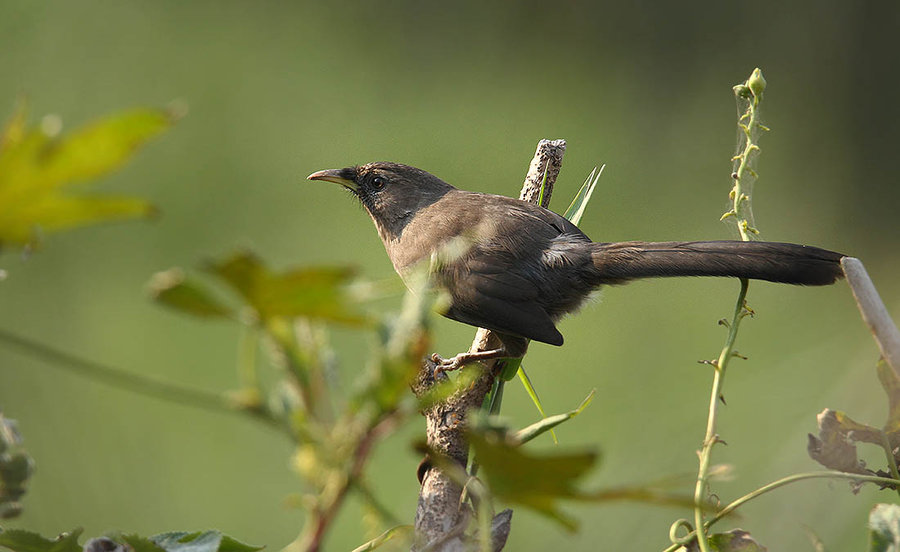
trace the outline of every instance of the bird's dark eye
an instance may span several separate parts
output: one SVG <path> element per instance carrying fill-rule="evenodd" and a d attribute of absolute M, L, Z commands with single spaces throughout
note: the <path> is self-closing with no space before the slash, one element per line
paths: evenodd
<path fill-rule="evenodd" d="M 376 190 L 380 190 L 386 186 L 387 180 L 383 177 L 377 176 L 372 179 L 372 188 Z"/>

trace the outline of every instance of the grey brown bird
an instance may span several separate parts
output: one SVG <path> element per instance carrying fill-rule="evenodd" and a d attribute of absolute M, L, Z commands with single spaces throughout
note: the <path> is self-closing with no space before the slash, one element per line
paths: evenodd
<path fill-rule="evenodd" d="M 397 273 L 405 279 L 414 267 L 437 257 L 450 244 L 454 252 L 431 264 L 434 283 L 449 295 L 449 308 L 441 314 L 449 318 L 496 332 L 503 346 L 494 350 L 459 354 L 450 359 L 434 358 L 444 370 L 451 370 L 473 361 L 524 356 L 530 339 L 559 346 L 564 341 L 555 324 L 562 316 L 577 309 L 594 289 L 605 284 L 617 284 L 640 278 L 686 276 L 724 276 L 803 285 L 827 285 L 842 277 L 841 254 L 813 247 L 788 243 L 727 241 L 595 243 L 564 217 L 534 204 L 502 196 L 460 190 L 421 169 L 396 163 L 381 162 L 313 173 L 307 178 L 333 182 L 344 186 L 358 198 L 371 217 Z"/>

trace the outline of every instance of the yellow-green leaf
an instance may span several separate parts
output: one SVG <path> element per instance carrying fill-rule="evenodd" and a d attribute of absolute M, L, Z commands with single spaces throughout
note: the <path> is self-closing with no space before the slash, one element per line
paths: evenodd
<path fill-rule="evenodd" d="M 281 273 L 272 273 L 255 254 L 248 252 L 240 252 L 220 262 L 209 263 L 208 269 L 221 278 L 238 293 L 258 313 L 260 320 L 269 320 L 274 317 L 306 317 L 350 324 L 364 323 L 367 319 L 352 308 L 350 294 L 347 287 L 355 273 L 348 267 L 312 267 L 289 270 Z"/>
<path fill-rule="evenodd" d="M 142 199 L 79 195 L 72 194 L 67 187 L 72 184 L 101 177 L 121 167 L 131 158 L 137 148 L 172 125 L 176 118 L 172 113 L 158 109 L 137 109 L 108 116 L 78 129 L 68 135 L 58 136 L 59 122 L 28 128 L 25 123 L 25 109 L 21 106 L 7 124 L 0 139 L 0 244 L 28 245 L 35 243 L 42 234 L 107 221 L 149 216 L 155 212 L 152 206 Z"/>
<path fill-rule="evenodd" d="M 232 313 L 231 309 L 221 303 L 207 288 L 196 282 L 187 280 L 182 270 L 175 268 L 155 274 L 151 280 L 149 286 L 152 298 L 164 305 L 179 311 L 201 317 L 226 317 Z"/>

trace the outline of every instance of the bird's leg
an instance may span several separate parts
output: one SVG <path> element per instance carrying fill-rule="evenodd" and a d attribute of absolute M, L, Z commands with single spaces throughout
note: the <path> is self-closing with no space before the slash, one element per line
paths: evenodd
<path fill-rule="evenodd" d="M 445 359 L 435 352 L 431 357 L 432 361 L 436 364 L 435 372 L 444 372 L 457 370 L 468 364 L 475 362 L 499 359 L 515 359 L 524 357 L 528 347 L 528 340 L 520 337 L 492 332 L 493 336 L 499 341 L 500 346 L 496 348 L 482 351 L 469 351 L 458 354 L 451 358 Z"/>
<path fill-rule="evenodd" d="M 475 362 L 504 358 L 509 358 L 510 355 L 505 346 L 500 348 L 484 351 L 468 352 L 460 353 L 453 357 L 446 359 L 442 357 L 437 353 L 432 354 L 431 359 L 436 365 L 435 370 L 441 372 L 445 372 L 457 370 L 468 364 Z"/>

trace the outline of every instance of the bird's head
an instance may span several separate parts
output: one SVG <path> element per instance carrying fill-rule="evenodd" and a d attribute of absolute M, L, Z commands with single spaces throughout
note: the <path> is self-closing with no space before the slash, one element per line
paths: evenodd
<path fill-rule="evenodd" d="M 321 180 L 340 184 L 356 195 L 369 213 L 376 225 L 383 239 L 389 239 L 399 235 L 404 227 L 419 210 L 433 203 L 454 188 L 428 172 L 417 168 L 401 164 L 386 162 L 376 162 L 364 165 L 345 168 L 319 171 L 308 176 L 308 180 Z"/>

